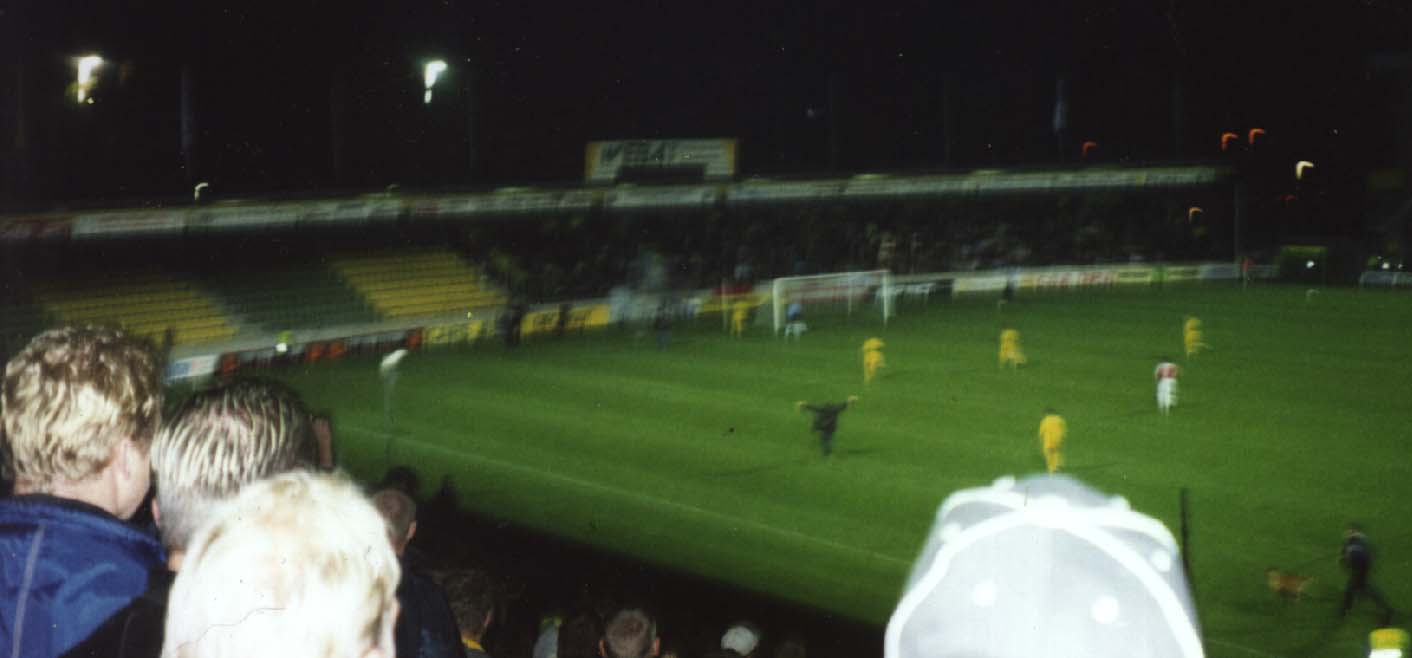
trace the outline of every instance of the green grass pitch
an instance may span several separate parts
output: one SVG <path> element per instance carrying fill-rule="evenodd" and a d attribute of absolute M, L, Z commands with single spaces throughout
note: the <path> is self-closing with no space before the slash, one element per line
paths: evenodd
<path fill-rule="evenodd" d="M 679 325 L 669 350 L 658 351 L 652 338 L 614 329 L 595 335 L 531 341 L 515 352 L 495 344 L 415 353 L 405 360 L 395 394 L 393 463 L 413 463 L 430 486 L 450 475 L 468 507 L 563 536 L 883 624 L 939 503 L 954 490 L 1043 469 L 1036 431 L 1044 406 L 1054 406 L 1068 420 L 1067 471 L 1179 530 L 1179 488 L 1190 490 L 1192 575 L 1208 651 L 1211 656 L 1358 656 L 1376 615 L 1367 602 L 1341 623 L 1335 616 L 1343 577 L 1334 560 L 1345 522 L 1361 521 L 1379 553 L 1373 578 L 1393 605 L 1412 612 L 1412 483 L 1408 480 L 1412 441 L 1412 299 L 1403 294 L 1326 289 L 1307 301 L 1304 287 L 1208 287 L 1025 294 L 1000 311 L 991 297 L 907 306 L 885 329 L 874 314 L 809 318 L 812 328 L 797 345 L 776 339 L 761 325 L 740 341 L 725 336 L 717 318 Z M 375 480 L 383 469 L 382 395 L 374 357 L 282 371 L 316 407 L 334 409 L 343 462 L 356 475 Z M 833 460 L 821 460 L 808 416 L 795 413 L 795 400 L 838 400 L 855 392 L 863 399 L 842 416 Z M 1179 407 L 1166 419 L 1156 414 L 1152 369 L 1163 354 L 1183 365 Z M 1302 602 L 1279 601 L 1266 588 L 1262 571 L 1272 564 L 1317 578 Z M 996 368 L 996 340 L 1002 324 L 1020 329 L 1030 364 L 1016 371 Z M 886 340 L 887 370 L 867 388 L 862 383 L 858 346 L 872 334 Z M 1210 351 L 1190 360 L 1181 355 L 1181 321 L 1190 312 L 1202 317 Z"/>

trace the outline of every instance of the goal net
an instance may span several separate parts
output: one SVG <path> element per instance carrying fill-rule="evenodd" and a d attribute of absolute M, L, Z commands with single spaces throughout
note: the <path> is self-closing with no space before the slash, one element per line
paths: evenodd
<path fill-rule="evenodd" d="M 788 322 L 789 308 L 797 303 L 807 316 L 811 310 L 838 309 L 850 316 L 856 313 L 877 314 L 884 324 L 893 316 L 896 293 L 891 272 L 879 270 L 778 278 L 773 280 L 771 300 L 774 330 L 778 334 Z"/>

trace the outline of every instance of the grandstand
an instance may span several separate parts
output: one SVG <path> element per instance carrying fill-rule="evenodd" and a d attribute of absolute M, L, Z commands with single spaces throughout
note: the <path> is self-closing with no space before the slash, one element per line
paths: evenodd
<path fill-rule="evenodd" d="M 59 285 L 37 287 L 35 296 L 39 304 L 55 323 L 76 324 L 107 324 L 122 327 L 134 334 L 149 337 L 161 343 L 169 331 L 173 345 L 218 341 L 235 336 L 238 328 L 213 298 L 192 281 L 147 273 L 107 283 L 93 282 L 69 282 Z"/>
<path fill-rule="evenodd" d="M 337 257 L 330 262 L 333 270 L 385 318 L 397 318 L 464 313 L 474 309 L 505 304 L 505 293 L 484 284 L 483 276 L 450 250 L 427 249 Z"/>
<path fill-rule="evenodd" d="M 292 265 L 269 270 L 245 270 L 233 273 L 215 273 L 202 281 L 219 295 L 228 308 L 241 317 L 244 325 L 270 332 L 294 329 L 315 328 L 378 322 L 381 318 L 363 300 L 328 268 L 319 265 L 311 266 Z"/>

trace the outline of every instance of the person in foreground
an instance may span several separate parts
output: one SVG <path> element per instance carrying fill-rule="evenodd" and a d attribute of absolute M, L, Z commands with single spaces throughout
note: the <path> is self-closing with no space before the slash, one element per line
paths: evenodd
<path fill-rule="evenodd" d="M 327 658 L 389 658 L 395 654 L 393 630 L 398 608 L 395 594 L 401 572 L 382 517 L 353 483 L 341 476 L 299 472 L 285 473 L 247 486 L 195 533 L 172 589 L 162 654 L 165 658 L 206 658 L 242 656 L 291 656 Z"/>
<path fill-rule="evenodd" d="M 255 379 L 230 382 L 196 393 L 183 402 L 164 422 L 151 446 L 151 463 L 157 491 L 152 507 L 161 540 L 168 554 L 166 567 L 152 572 L 147 591 L 78 646 L 79 656 L 122 658 L 142 658 L 159 656 L 170 588 L 197 527 L 213 515 L 223 502 L 234 498 L 244 486 L 275 474 L 314 467 L 317 457 L 316 443 L 310 438 L 310 415 L 296 392 L 276 381 Z"/>
<path fill-rule="evenodd" d="M 149 449 L 161 417 L 160 365 L 155 348 L 113 329 L 63 328 L 41 333 L 6 365 L 0 399 L 6 460 L 2 467 L 14 478 L 14 497 L 0 501 L 0 649 L 8 655 L 35 658 L 60 655 L 70 650 L 147 589 L 149 572 L 165 564 L 165 554 L 156 539 L 123 522 L 136 512 L 149 490 Z"/>
<path fill-rule="evenodd" d="M 1198 658 L 1204 654 L 1198 621 L 1176 541 L 1161 521 L 1132 510 L 1125 499 L 1104 494 L 1067 475 L 1035 475 L 1018 480 L 1004 476 L 989 486 L 956 491 L 944 501 L 887 626 L 883 642 L 885 658 Z"/>

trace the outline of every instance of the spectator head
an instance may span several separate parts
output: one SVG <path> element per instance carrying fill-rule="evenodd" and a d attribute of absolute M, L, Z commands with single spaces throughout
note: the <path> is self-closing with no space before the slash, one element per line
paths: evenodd
<path fill-rule="evenodd" d="M 777 645 L 774 654 L 774 658 L 806 658 L 807 654 L 807 648 L 803 636 L 791 635 Z"/>
<path fill-rule="evenodd" d="M 731 651 L 742 657 L 752 656 L 759 642 L 760 636 L 758 628 L 747 622 L 741 622 L 730 627 L 723 635 L 721 641 L 721 648 Z"/>
<path fill-rule="evenodd" d="M 600 643 L 604 635 L 603 624 L 598 614 L 591 609 L 582 609 L 571 614 L 560 624 L 557 645 L 557 658 L 601 658 Z"/>
<path fill-rule="evenodd" d="M 309 415 L 296 393 L 283 384 L 265 380 L 246 380 L 225 384 L 197 393 L 182 403 L 164 424 L 153 443 L 151 459 L 157 486 L 156 509 L 158 524 L 164 545 L 174 553 L 186 549 L 195 531 L 221 502 L 234 497 L 246 484 L 277 474 L 313 465 L 314 454 L 309 432 Z"/>
<path fill-rule="evenodd" d="M 1066 475 L 1041 475 L 1018 480 L 1003 477 L 990 486 L 955 492 L 943 504 L 884 634 L 885 658 L 1014 658 L 1042 655 L 1127 658 L 1194 657 L 1203 655 L 1201 636 L 1174 537 L 1159 521 L 1131 510 L 1125 499 L 1105 495 Z"/>
<path fill-rule="evenodd" d="M 616 613 L 606 625 L 604 637 L 600 642 L 601 655 L 605 658 L 648 658 L 659 655 L 660 643 L 654 621 L 647 613 L 640 609 L 626 609 Z"/>
<path fill-rule="evenodd" d="M 13 479 L 16 494 L 42 493 L 89 502 L 121 518 L 131 517 L 145 497 L 150 484 L 149 449 L 160 420 L 161 400 L 160 361 L 153 346 L 114 329 L 69 327 L 42 332 L 6 364 L 0 400 L 4 439 L 7 443 L 5 471 Z"/>
<path fill-rule="evenodd" d="M 310 656 L 344 658 L 368 658 L 394 655 L 393 628 L 398 608 L 395 592 L 402 572 L 387 540 L 384 520 L 354 484 L 340 476 L 296 471 L 253 483 L 223 505 L 197 530 L 171 591 L 162 656 L 169 658 L 195 658 L 237 656 Z"/>
<path fill-rule="evenodd" d="M 480 643 L 493 620 L 496 601 L 495 594 L 495 586 L 488 574 L 477 570 L 471 570 L 452 573 L 443 584 L 454 616 L 463 639 Z"/>
<path fill-rule="evenodd" d="M 416 532 L 417 526 L 416 516 L 417 508 L 415 501 L 408 495 L 399 489 L 385 488 L 376 492 L 372 497 L 373 503 L 387 523 L 387 533 L 394 549 L 399 557 L 405 553 L 406 548 Z"/>

